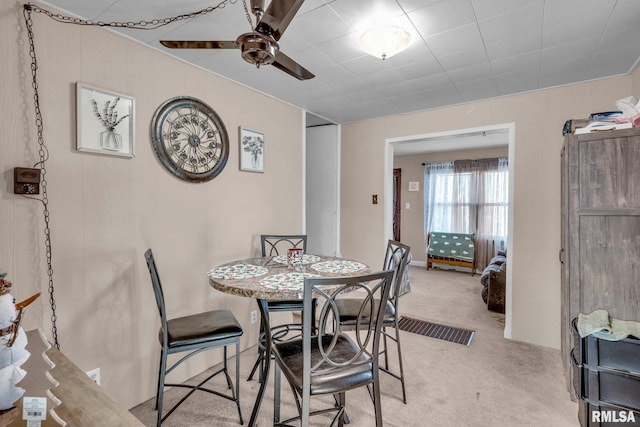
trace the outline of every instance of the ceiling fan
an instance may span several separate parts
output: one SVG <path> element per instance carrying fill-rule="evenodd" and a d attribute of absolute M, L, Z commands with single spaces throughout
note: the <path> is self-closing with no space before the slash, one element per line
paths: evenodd
<path fill-rule="evenodd" d="M 280 51 L 278 41 L 305 0 L 272 0 L 265 12 L 265 0 L 251 0 L 251 11 L 256 17 L 256 24 L 253 31 L 242 34 L 234 41 L 184 40 L 180 41 L 160 40 L 161 44 L 167 48 L 190 49 L 240 49 L 244 60 L 259 67 L 270 64 L 300 80 L 312 79 L 315 75 Z M 248 12 L 247 16 L 250 20 Z"/>

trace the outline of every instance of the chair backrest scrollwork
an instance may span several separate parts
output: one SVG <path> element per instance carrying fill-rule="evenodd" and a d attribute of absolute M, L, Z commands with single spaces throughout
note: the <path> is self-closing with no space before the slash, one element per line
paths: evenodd
<path fill-rule="evenodd" d="M 394 269 L 396 272 L 393 282 L 392 290 L 390 292 L 389 299 L 393 305 L 397 307 L 398 299 L 401 294 L 402 288 L 402 283 L 405 278 L 410 252 L 410 247 L 399 242 L 391 240 L 389 240 L 386 250 L 383 269 Z"/>
<path fill-rule="evenodd" d="M 312 375 L 324 375 L 333 370 L 348 369 L 358 365 L 371 364 L 377 371 L 380 336 L 384 314 L 395 270 L 390 269 L 384 271 L 355 277 L 309 278 L 305 279 L 303 321 L 303 352 L 311 354 L 312 346 L 315 346 L 315 354 L 321 354 L 320 358 L 313 360 L 305 357 L 304 373 L 306 381 L 310 381 Z M 340 318 L 335 300 L 348 294 L 351 299 L 357 295 L 361 302 L 355 329 L 355 336 L 346 332 L 350 328 L 341 329 L 341 324 L 335 320 Z M 317 325 L 311 317 L 311 307 L 314 297 L 319 307 Z M 338 344 L 342 340 L 350 340 L 352 351 L 344 352 L 344 346 Z M 316 335 L 312 335 L 313 326 L 317 327 Z M 340 353 L 333 350 L 341 347 Z"/>
<path fill-rule="evenodd" d="M 268 256 L 286 255 L 288 248 L 301 248 L 306 254 L 307 235 L 263 235 L 261 237 L 261 252 L 263 257 Z"/>

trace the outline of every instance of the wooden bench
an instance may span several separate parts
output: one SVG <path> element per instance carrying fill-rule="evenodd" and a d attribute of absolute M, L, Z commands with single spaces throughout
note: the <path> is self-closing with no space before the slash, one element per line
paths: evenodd
<path fill-rule="evenodd" d="M 474 234 L 439 232 L 431 232 L 428 236 L 426 256 L 426 266 L 427 270 L 431 268 L 433 263 L 450 265 L 460 267 L 471 268 L 471 275 L 475 274 L 476 257 L 475 254 L 475 239 Z"/>

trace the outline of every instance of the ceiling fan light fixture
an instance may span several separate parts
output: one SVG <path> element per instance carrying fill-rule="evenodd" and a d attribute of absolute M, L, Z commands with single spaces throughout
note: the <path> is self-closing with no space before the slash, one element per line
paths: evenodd
<path fill-rule="evenodd" d="M 393 56 L 407 49 L 411 42 L 411 35 L 405 30 L 397 26 L 384 26 L 382 27 L 375 27 L 366 31 L 361 35 L 359 45 L 361 50 L 366 53 L 373 56 L 384 60 Z"/>
<path fill-rule="evenodd" d="M 238 45 L 240 46 L 242 58 L 246 61 L 257 66 L 258 68 L 262 65 L 268 65 L 273 63 L 279 48 L 278 43 L 272 38 L 256 32 L 242 34 L 237 40 Z"/>
<path fill-rule="evenodd" d="M 163 46 L 173 49 L 239 49 L 243 60 L 259 68 L 262 65 L 271 65 L 275 68 L 288 74 L 300 80 L 305 80 L 313 78 L 314 74 L 280 51 L 278 42 L 305 0 L 285 0 L 271 1 L 266 11 L 264 7 L 267 0 L 251 0 L 251 10 L 256 17 L 255 27 L 249 15 L 246 0 L 243 0 L 244 8 L 253 31 L 239 35 L 234 41 L 230 40 L 223 41 L 217 40 L 159 40 Z"/>

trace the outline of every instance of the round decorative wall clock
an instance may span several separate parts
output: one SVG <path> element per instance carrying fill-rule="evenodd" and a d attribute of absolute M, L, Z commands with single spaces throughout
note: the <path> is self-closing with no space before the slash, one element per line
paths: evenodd
<path fill-rule="evenodd" d="M 229 141 L 226 129 L 221 119 L 212 108 L 200 100 L 190 97 L 177 97 L 168 100 L 159 106 L 152 118 L 150 133 L 152 146 L 158 158 L 165 168 L 180 179 L 190 182 L 203 182 L 213 179 L 224 169 L 229 155 Z"/>

